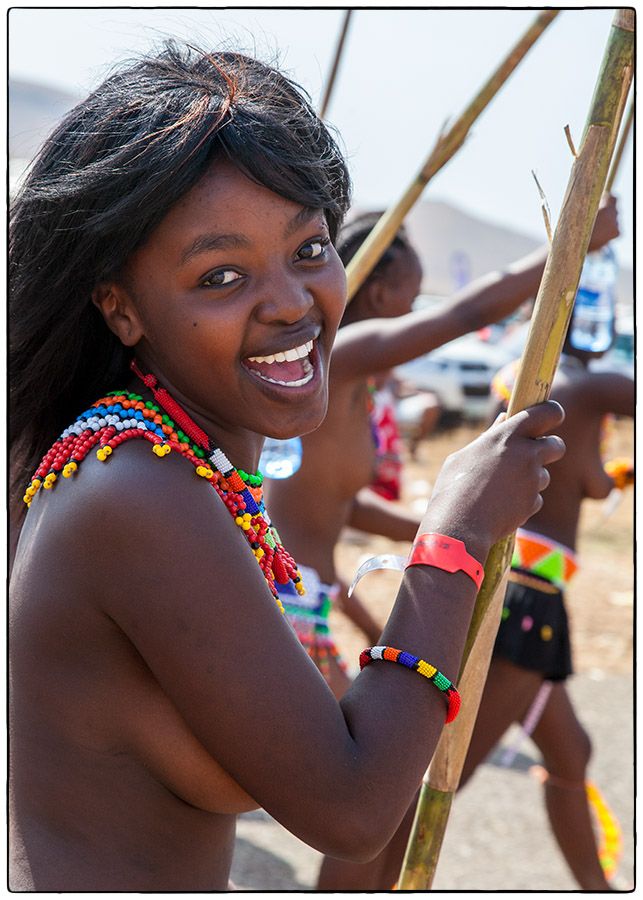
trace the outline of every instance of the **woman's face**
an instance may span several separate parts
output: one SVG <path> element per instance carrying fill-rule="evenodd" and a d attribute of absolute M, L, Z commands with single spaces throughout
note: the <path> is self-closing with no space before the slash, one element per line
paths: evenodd
<path fill-rule="evenodd" d="M 402 249 L 396 247 L 394 256 L 385 271 L 383 279 L 384 285 L 384 298 L 381 302 L 383 307 L 379 314 L 386 317 L 396 317 L 411 312 L 413 302 L 420 293 L 423 275 L 422 267 L 418 256 L 415 251 L 410 248 Z"/>
<path fill-rule="evenodd" d="M 141 333 L 135 350 L 140 363 L 149 367 L 189 411 L 213 426 L 213 433 L 230 455 L 236 451 L 245 458 L 249 432 L 281 438 L 309 432 L 318 426 L 326 413 L 328 360 L 345 301 L 345 274 L 330 239 L 323 211 L 304 208 L 254 183 L 228 162 L 215 162 L 205 176 L 173 207 L 145 243 L 128 262 L 122 288 L 131 303 Z"/>

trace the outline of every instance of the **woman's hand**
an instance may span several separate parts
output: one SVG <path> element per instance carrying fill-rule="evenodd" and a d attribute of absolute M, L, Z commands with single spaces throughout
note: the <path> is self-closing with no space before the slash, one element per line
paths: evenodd
<path fill-rule="evenodd" d="M 547 401 L 520 412 L 509 419 L 497 421 L 470 444 L 447 457 L 436 482 L 420 529 L 442 532 L 465 541 L 469 552 L 483 560 L 494 542 L 512 532 L 538 511 L 544 503 L 540 493 L 548 486 L 550 479 L 546 466 L 564 456 L 565 446 L 561 438 L 547 434 L 564 420 L 564 411 L 557 402 Z"/>

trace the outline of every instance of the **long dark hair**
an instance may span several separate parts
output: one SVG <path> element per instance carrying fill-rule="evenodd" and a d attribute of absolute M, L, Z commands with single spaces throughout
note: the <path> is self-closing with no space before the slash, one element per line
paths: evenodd
<path fill-rule="evenodd" d="M 334 240 L 349 204 L 350 184 L 345 162 L 334 138 L 317 116 L 300 88 L 273 67 L 233 51 L 207 53 L 169 41 L 158 55 L 141 59 L 114 74 L 66 116 L 41 149 L 14 204 L 10 224 L 10 311 L 9 315 L 10 439 L 14 485 L 29 477 L 44 452 L 71 420 L 104 392 L 127 382 L 130 353 L 109 330 L 90 298 L 98 281 L 117 277 L 128 258 L 162 219 L 170 207 L 197 182 L 212 159 L 225 156 L 249 177 L 289 200 L 324 211 Z"/>

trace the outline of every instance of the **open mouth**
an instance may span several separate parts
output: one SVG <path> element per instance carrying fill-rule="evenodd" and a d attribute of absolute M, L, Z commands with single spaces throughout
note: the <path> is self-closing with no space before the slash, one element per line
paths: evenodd
<path fill-rule="evenodd" d="M 288 387 L 297 387 L 307 384 L 314 377 L 314 367 L 309 357 L 313 349 L 313 341 L 311 340 L 297 347 L 270 355 L 249 357 L 244 360 L 244 365 L 256 376 L 267 382 Z"/>

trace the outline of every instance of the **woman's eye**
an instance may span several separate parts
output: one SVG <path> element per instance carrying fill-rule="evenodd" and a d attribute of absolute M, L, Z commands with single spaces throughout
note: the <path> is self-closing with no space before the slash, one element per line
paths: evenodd
<path fill-rule="evenodd" d="M 202 285 L 207 286 L 218 286 L 227 285 L 243 277 L 239 273 L 234 270 L 218 270 L 210 274 L 202 281 Z"/>
<path fill-rule="evenodd" d="M 298 255 L 300 259 L 314 259 L 323 256 L 325 252 L 325 249 L 329 242 L 329 238 L 320 238 L 306 243 L 299 248 Z"/>

